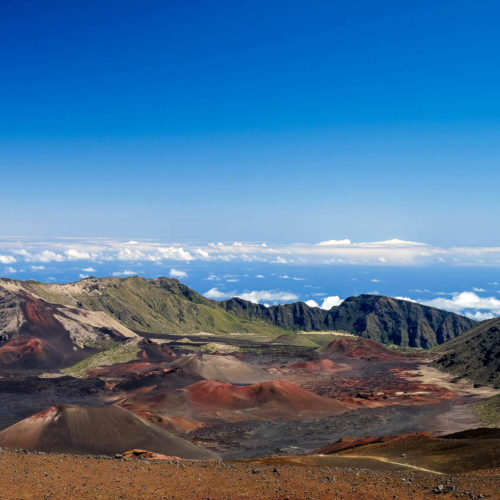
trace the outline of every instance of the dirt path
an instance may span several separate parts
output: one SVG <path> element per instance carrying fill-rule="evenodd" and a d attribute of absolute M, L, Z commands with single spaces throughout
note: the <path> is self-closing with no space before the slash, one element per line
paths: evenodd
<path fill-rule="evenodd" d="M 342 458 L 365 459 L 369 459 L 404 467 L 409 468 L 416 470 L 433 474 L 437 474 L 439 475 L 444 473 L 432 470 L 412 465 L 409 464 L 392 461 L 384 457 L 378 456 L 354 455 L 347 455 L 341 454 L 340 457 Z"/>

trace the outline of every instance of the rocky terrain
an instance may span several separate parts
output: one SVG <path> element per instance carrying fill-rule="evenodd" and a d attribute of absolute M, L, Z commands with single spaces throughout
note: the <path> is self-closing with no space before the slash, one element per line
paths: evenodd
<path fill-rule="evenodd" d="M 441 344 L 456 337 L 476 324 L 474 320 L 452 313 L 408 301 L 373 295 L 362 295 L 355 297 L 350 297 L 343 301 L 341 305 L 333 307 L 327 311 L 301 303 L 288 304 L 268 307 L 236 298 L 221 302 L 221 307 L 239 317 L 250 320 L 257 319 L 268 321 L 280 327 L 310 331 L 330 330 L 347 332 L 384 343 L 404 346 L 428 348 Z"/>
<path fill-rule="evenodd" d="M 175 459 L 166 461 L 142 459 L 120 459 L 101 457 L 30 453 L 2 450 L 0 454 L 0 479 L 3 497 L 21 499 L 44 498 L 68 499 L 132 498 L 156 499 L 160 498 L 183 499 L 187 498 L 234 499 L 323 499 L 336 498 L 343 499 L 362 498 L 370 500 L 389 499 L 418 499 L 436 498 L 436 494 L 451 498 L 497 498 L 500 487 L 500 470 L 488 470 L 465 474 L 437 474 L 388 463 L 381 463 L 374 467 L 372 462 L 362 459 L 345 459 L 336 463 L 299 464 L 289 460 L 281 464 L 278 460 L 251 462 L 180 461 Z"/>
<path fill-rule="evenodd" d="M 222 310 L 216 302 L 207 299 L 181 283 L 176 279 L 168 278 L 146 279 L 138 277 L 128 278 L 87 278 L 75 283 L 69 283 L 64 285 L 29 281 L 0 280 L 0 286 L 19 289 L 50 302 L 70 307 L 81 307 L 91 311 L 101 311 L 112 317 L 131 330 L 147 332 L 190 333 L 200 331 L 224 333 L 237 332 L 252 332 L 259 331 L 265 334 L 276 335 L 284 331 L 267 322 L 259 321 L 246 321 Z"/>
<path fill-rule="evenodd" d="M 119 342 L 139 337 L 133 332 L 112 317 L 101 311 L 91 311 L 77 307 L 69 307 L 48 302 L 27 292 L 22 286 L 14 282 L 0 281 L 0 366 L 23 370 L 30 369 L 57 369 L 73 364 L 95 352 L 104 344 L 113 340 Z"/>
<path fill-rule="evenodd" d="M 351 498 L 353 494 L 368 498 L 421 498 L 446 492 L 470 498 L 470 493 L 488 495 L 499 485 L 493 478 L 484 479 L 482 471 L 500 468 L 496 431 L 477 430 L 475 434 L 456 433 L 497 423 L 499 390 L 471 385 L 430 365 L 442 366 L 443 359 L 460 360 L 461 368 L 475 369 L 484 384 L 495 383 L 496 320 L 477 325 L 461 316 L 384 297 L 362 296 L 348 299 L 345 306 L 326 311 L 296 303 L 276 309 L 256 306 L 257 317 L 238 299 L 223 304 L 207 300 L 173 279 L 88 279 L 65 285 L 49 285 L 33 282 L 0 281 L 0 445 L 7 487 L 13 496 L 29 498 L 30 491 L 41 491 L 56 497 L 152 497 L 160 494 L 182 499 L 188 490 L 193 497 L 238 498 Z M 95 478 L 90 471 L 109 469 L 109 477 Z M 30 488 L 18 489 L 18 472 Z M 58 475 L 65 478 L 59 491 L 54 489 Z M 421 348 L 442 343 L 435 351 Z M 35 472 L 45 468 L 41 481 Z M 271 311 L 279 321 L 265 317 Z M 30 450 L 26 454 L 8 449 Z"/>
<path fill-rule="evenodd" d="M 104 454 L 111 456 L 130 448 L 145 448 L 153 452 L 195 459 L 217 459 L 218 455 L 195 445 L 190 442 L 163 429 L 116 405 L 97 406 L 58 405 L 50 407 L 15 424 L 0 432 L 0 447 L 38 451 L 63 452 L 78 454 Z"/>
<path fill-rule="evenodd" d="M 465 377 L 481 385 L 491 385 L 500 389 L 500 318 L 494 318 L 483 322 L 473 328 L 460 337 L 441 346 L 434 351 L 439 357 L 434 361 L 434 365 L 450 372 L 459 377 Z"/>
<path fill-rule="evenodd" d="M 292 330 L 319 331 L 323 330 L 342 331 L 388 344 L 415 347 L 429 348 L 446 342 L 474 326 L 476 322 L 466 317 L 407 301 L 380 296 L 366 295 L 347 298 L 342 304 L 327 311 L 298 303 L 267 307 L 236 298 L 226 301 L 218 302 L 207 299 L 175 279 L 167 278 L 146 279 L 138 277 L 124 278 L 87 278 L 75 283 L 61 284 L 50 284 L 28 281 L 0 280 L 0 287 L 29 295 L 45 301 L 69 308 L 84 308 L 90 311 L 98 311 L 112 317 L 128 329 L 138 332 L 161 333 L 182 333 L 205 332 L 224 334 L 235 332 L 257 332 L 261 335 L 275 338 Z M 5 306 L 0 301 L 0 317 Z"/>

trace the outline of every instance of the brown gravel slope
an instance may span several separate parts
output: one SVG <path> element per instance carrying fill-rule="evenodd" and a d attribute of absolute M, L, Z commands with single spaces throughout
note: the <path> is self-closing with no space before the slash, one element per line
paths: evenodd
<path fill-rule="evenodd" d="M 5 499 L 53 498 L 58 499 L 106 499 L 110 498 L 173 499 L 325 499 L 329 498 L 350 499 L 414 499 L 435 498 L 434 488 L 441 486 L 443 490 L 449 491 L 448 498 L 499 498 L 500 484 L 500 470 L 484 472 L 478 474 L 454 476 L 438 475 L 405 470 L 369 470 L 362 468 L 317 467 L 285 464 L 268 465 L 253 463 L 180 462 L 176 463 L 139 460 L 125 461 L 114 459 L 51 454 L 31 454 L 3 449 L 0 453 L 0 498 Z"/>

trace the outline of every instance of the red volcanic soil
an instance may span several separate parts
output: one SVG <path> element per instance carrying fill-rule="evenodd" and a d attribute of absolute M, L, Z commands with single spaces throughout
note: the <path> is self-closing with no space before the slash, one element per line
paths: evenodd
<path fill-rule="evenodd" d="M 58 315 L 64 316 L 64 312 L 55 305 L 24 292 L 19 292 L 12 301 L 19 306 L 22 313 L 18 318 L 18 328 L 6 334 L 11 339 L 2 348 L 0 352 L 0 365 L 5 366 L 13 370 L 22 369 L 49 370 L 58 369 L 65 366 L 70 366 L 96 351 L 95 349 L 86 349 L 76 348 L 76 344 L 72 339 L 70 333 L 56 317 Z M 115 337 L 123 337 L 120 333 L 110 329 L 108 334 Z"/>
<path fill-rule="evenodd" d="M 344 370 L 345 367 L 336 363 L 335 363 L 328 359 L 322 359 L 314 361 L 300 362 L 288 365 L 289 368 L 295 368 L 300 369 L 311 372 L 325 372 L 332 373 Z"/>
<path fill-rule="evenodd" d="M 112 460 L 100 458 L 51 454 L 30 454 L 3 449 L 0 453 L 0 481 L 3 498 L 30 499 L 48 498 L 57 500 L 98 498 L 156 500 L 166 497 L 173 500 L 210 498 L 214 499 L 279 500 L 326 499 L 401 500 L 420 500 L 436 498 L 433 488 L 441 484 L 455 489 L 451 494 L 438 494 L 437 498 L 478 498 L 480 494 L 487 498 L 497 498 L 500 487 L 500 470 L 449 476 L 444 476 L 395 467 L 380 463 L 379 469 L 367 469 L 366 464 L 359 461 L 355 464 L 351 461 L 343 467 L 326 465 L 316 466 L 292 463 L 279 463 L 278 458 L 265 460 L 270 463 L 248 462 L 184 461 L 180 462 L 160 460 Z"/>
<path fill-rule="evenodd" d="M 390 350 L 381 344 L 370 339 L 360 338 L 342 337 L 333 341 L 323 348 L 323 355 L 333 359 L 348 358 L 375 361 L 391 361 L 408 358 L 405 354 L 400 353 Z"/>
<path fill-rule="evenodd" d="M 157 425 L 175 434 L 180 435 L 188 433 L 199 428 L 202 424 L 193 422 L 189 420 L 178 417 L 172 417 L 162 416 L 146 411 L 141 411 L 136 413 L 141 417 L 152 422 Z"/>
<path fill-rule="evenodd" d="M 142 339 L 139 344 L 142 349 L 140 356 L 141 359 L 151 361 L 172 361 L 177 358 L 176 354 L 168 345 L 154 342 L 148 339 Z"/>
<path fill-rule="evenodd" d="M 21 336 L 10 340 L 0 348 L 0 365 L 10 365 L 14 363 L 22 362 L 24 360 L 31 358 L 36 355 L 42 355 L 43 349 L 43 343 L 40 339 L 32 337 L 25 337 Z"/>
<path fill-rule="evenodd" d="M 285 381 L 278 380 L 245 386 L 237 386 L 208 379 L 189 386 L 183 389 L 191 406 L 198 414 L 222 409 L 235 411 L 244 410 L 252 410 L 253 414 L 270 415 L 280 415 L 284 418 L 303 418 L 305 414 L 330 415 L 338 415 L 345 412 L 349 407 L 331 399 L 319 396 L 307 390 Z"/>
<path fill-rule="evenodd" d="M 120 404 L 128 409 L 137 413 L 147 411 L 163 416 L 174 416 L 199 422 L 207 422 L 216 418 L 233 422 L 259 419 L 276 420 L 291 420 L 339 415 L 351 409 L 353 405 L 338 402 L 332 399 L 323 397 L 288 382 L 278 380 L 243 386 L 239 386 L 213 380 L 203 380 L 178 390 L 157 390 L 137 391 L 124 399 Z"/>
<path fill-rule="evenodd" d="M 47 329 L 56 327 L 56 321 L 51 311 L 47 309 L 43 301 L 35 298 L 30 295 L 26 294 L 26 298 L 27 300 L 24 305 L 24 310 L 27 320 L 39 329 Z"/>
<path fill-rule="evenodd" d="M 137 459 L 158 460 L 183 461 L 184 459 L 174 456 L 169 456 L 144 450 L 138 449 L 134 449 L 132 450 L 127 450 L 122 454 L 123 458 L 128 459 Z"/>
<path fill-rule="evenodd" d="M 161 428 L 117 406 L 58 406 L 50 407 L 7 428 L 0 432 L 0 447 L 52 452 L 62 452 L 80 454 L 88 453 L 113 455 L 131 449 L 145 449 L 158 453 L 196 459 L 217 458 L 217 455 Z"/>

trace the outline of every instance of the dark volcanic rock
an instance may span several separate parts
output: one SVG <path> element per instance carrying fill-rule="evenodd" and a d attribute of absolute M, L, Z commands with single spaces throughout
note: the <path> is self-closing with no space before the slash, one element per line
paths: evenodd
<path fill-rule="evenodd" d="M 479 324 L 461 336 L 436 349 L 440 356 L 433 364 L 438 367 L 451 372 L 459 377 L 465 377 L 480 385 L 485 384 L 500 388 L 500 318 L 494 318 Z"/>
<path fill-rule="evenodd" d="M 308 331 L 317 331 L 325 329 L 325 318 L 327 312 L 319 308 L 311 307 L 302 302 L 268 307 L 260 304 L 256 304 L 236 297 L 225 301 L 220 302 L 220 306 L 227 311 L 232 313 L 241 318 L 249 320 L 258 319 L 268 321 L 278 326 L 291 329 L 300 329 Z"/>
<path fill-rule="evenodd" d="M 404 346 L 430 348 L 454 338 L 474 326 L 476 322 L 463 316 L 408 301 L 373 295 L 362 295 L 355 297 L 349 297 L 339 306 L 334 307 L 327 311 L 306 305 L 302 302 L 268 307 L 236 298 L 221 302 L 220 307 L 244 319 L 262 319 L 282 327 L 309 331 L 330 330 L 344 331 L 384 343 Z"/>

